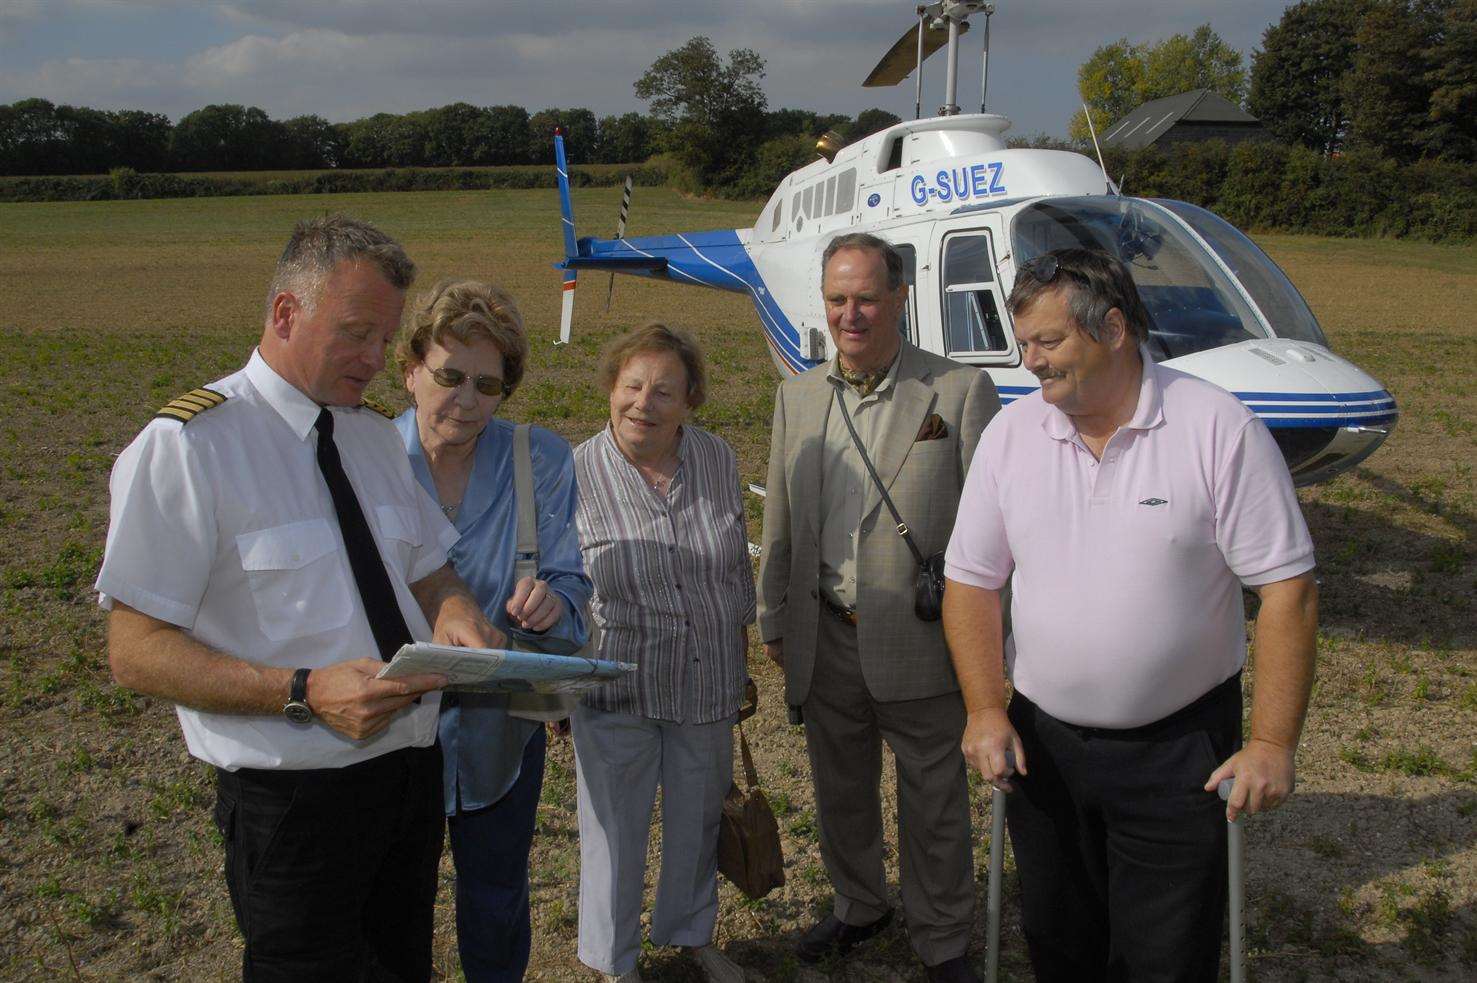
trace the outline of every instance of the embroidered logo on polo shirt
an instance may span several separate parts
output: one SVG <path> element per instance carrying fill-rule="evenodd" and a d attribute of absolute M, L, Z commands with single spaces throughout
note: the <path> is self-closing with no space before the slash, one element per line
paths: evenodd
<path fill-rule="evenodd" d="M 1146 506 L 1154 507 L 1167 504 L 1167 500 L 1155 497 L 1156 498 L 1148 498 L 1140 501 L 1138 504 Z"/>

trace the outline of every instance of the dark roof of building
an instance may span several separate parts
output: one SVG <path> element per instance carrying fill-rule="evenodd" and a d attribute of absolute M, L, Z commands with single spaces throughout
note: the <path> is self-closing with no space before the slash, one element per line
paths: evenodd
<path fill-rule="evenodd" d="M 1237 125 L 1241 126 L 1258 124 L 1258 120 L 1210 89 L 1196 89 L 1142 104 L 1105 131 L 1102 137 L 1103 145 L 1124 149 L 1137 149 L 1151 144 L 1177 123 Z"/>

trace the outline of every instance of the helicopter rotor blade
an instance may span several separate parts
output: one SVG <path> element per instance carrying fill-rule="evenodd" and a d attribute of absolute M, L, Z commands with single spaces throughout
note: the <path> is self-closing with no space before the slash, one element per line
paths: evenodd
<path fill-rule="evenodd" d="M 896 85 L 908 77 L 918 66 L 918 53 L 917 49 L 918 29 L 916 25 L 909 28 L 882 58 L 862 84 L 865 88 Z M 923 47 L 922 56 L 924 60 L 948 44 L 949 36 L 948 26 L 945 22 L 940 26 L 925 25 L 923 32 Z M 966 20 L 959 23 L 960 36 L 967 32 L 969 24 Z"/>

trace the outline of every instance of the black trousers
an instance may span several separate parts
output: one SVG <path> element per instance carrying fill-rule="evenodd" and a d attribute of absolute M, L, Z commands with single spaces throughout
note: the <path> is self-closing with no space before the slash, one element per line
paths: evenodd
<path fill-rule="evenodd" d="M 1127 730 L 1084 729 L 1055 719 L 1017 692 L 1007 712 L 1023 743 L 1029 772 L 1007 798 L 1007 818 L 1021 885 L 1024 928 L 1035 977 L 1043 983 L 1105 981 L 1143 983 L 1211 983 L 1217 979 L 1226 912 L 1227 877 L 1225 808 L 1215 793 L 1202 791 L 1209 774 L 1240 746 L 1242 702 L 1239 673 L 1183 709 L 1153 724 Z"/>
<path fill-rule="evenodd" d="M 405 749 L 339 769 L 218 771 L 215 818 L 224 841 L 226 878 L 236 919 L 245 942 L 242 975 L 246 981 L 425 981 L 430 978 L 433 913 L 444 828 L 440 746 Z"/>

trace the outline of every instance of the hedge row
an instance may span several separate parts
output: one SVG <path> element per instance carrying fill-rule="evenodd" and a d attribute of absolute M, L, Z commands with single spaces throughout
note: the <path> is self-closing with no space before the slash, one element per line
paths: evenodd
<path fill-rule="evenodd" d="M 1243 142 L 1229 146 L 1220 140 L 1105 155 L 1109 174 L 1121 178 L 1125 195 L 1173 198 L 1207 207 L 1242 229 L 1348 237 L 1406 237 L 1434 241 L 1467 241 L 1477 236 L 1477 165 L 1431 160 L 1402 165 L 1376 154 L 1355 152 L 1329 158 L 1307 149 L 1268 142 Z"/>
<path fill-rule="evenodd" d="M 1403 165 L 1368 152 L 1328 158 L 1305 148 L 1259 141 L 1228 144 L 1213 141 L 1128 152 L 1108 152 L 1106 167 L 1130 196 L 1174 198 L 1207 207 L 1242 229 L 1350 237 L 1406 237 L 1437 241 L 1466 241 L 1477 237 L 1477 165 L 1432 160 Z M 286 176 L 141 174 L 125 168 L 106 176 L 0 178 L 0 202 L 64 201 L 358 192 L 551 188 L 557 184 L 552 166 L 513 166 L 489 168 L 403 169 L 320 171 Z M 670 183 L 693 192 L 691 176 L 670 158 L 655 158 L 640 166 L 592 165 L 571 168 L 571 184 L 582 187 L 619 185 L 627 172 L 643 187 Z M 754 194 L 759 184 L 748 180 L 718 192 Z M 795 162 L 787 157 L 755 165 L 768 172 Z"/>
<path fill-rule="evenodd" d="M 110 175 L 50 177 L 0 177 L 0 202 L 78 201 L 362 192 L 555 188 L 556 178 L 553 166 L 513 166 L 489 168 L 476 168 L 353 170 L 309 172 L 296 176 L 256 179 L 244 174 L 225 176 L 137 173 L 127 168 L 115 169 Z M 636 166 L 598 165 L 570 168 L 572 186 L 591 187 L 620 185 L 628 173 L 639 186 L 654 186 L 666 183 L 668 171 L 658 162 Z"/>

